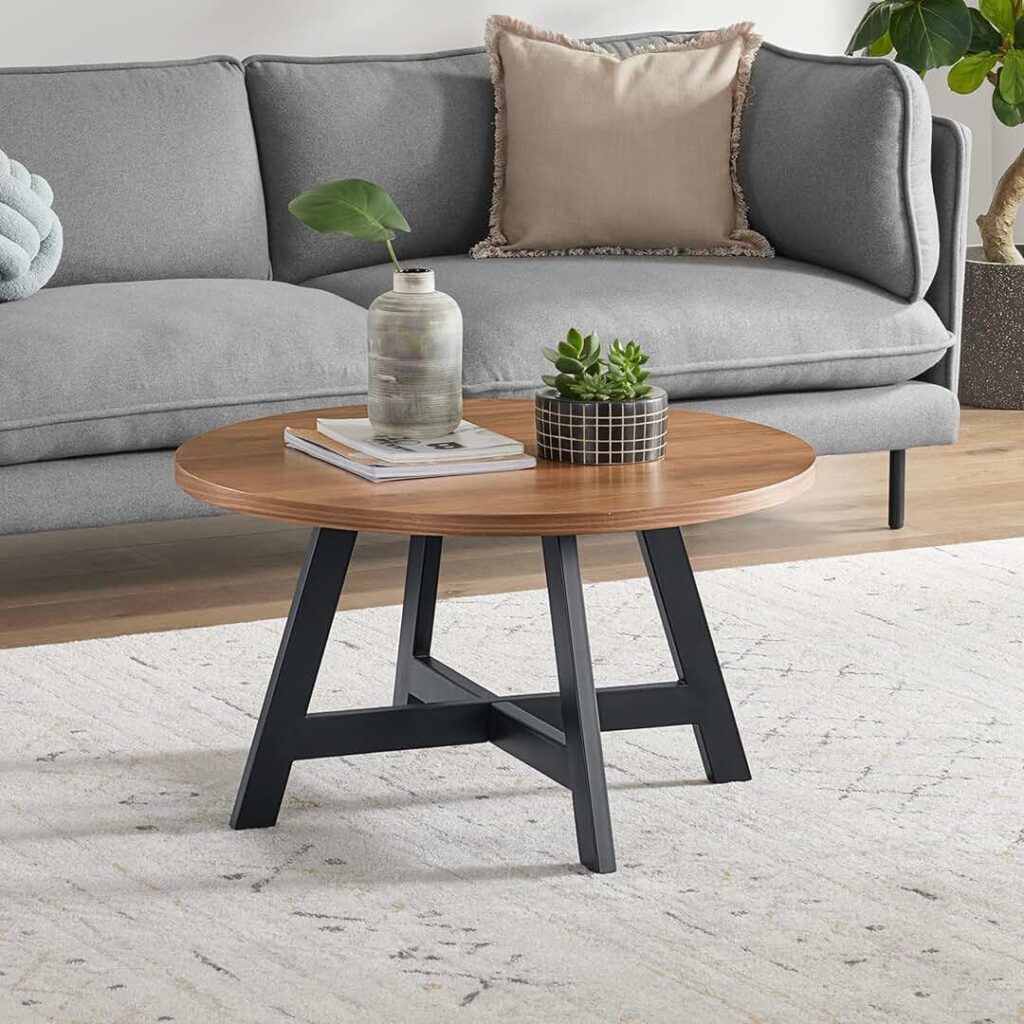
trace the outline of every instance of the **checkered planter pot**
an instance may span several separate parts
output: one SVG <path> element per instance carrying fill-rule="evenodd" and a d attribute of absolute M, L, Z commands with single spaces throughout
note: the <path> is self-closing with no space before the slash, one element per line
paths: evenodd
<path fill-rule="evenodd" d="M 621 402 L 588 402 L 561 397 L 554 389 L 546 388 L 535 393 L 537 456 L 548 460 L 581 464 L 618 464 L 655 461 L 664 457 L 666 443 L 668 398 L 663 389 L 655 388 L 644 398 Z"/>

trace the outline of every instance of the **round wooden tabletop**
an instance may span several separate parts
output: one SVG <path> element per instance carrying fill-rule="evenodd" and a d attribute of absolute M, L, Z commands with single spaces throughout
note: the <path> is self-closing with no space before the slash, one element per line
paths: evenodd
<path fill-rule="evenodd" d="M 689 525 L 777 506 L 810 488 L 816 455 L 807 443 L 785 432 L 742 420 L 679 409 L 670 409 L 667 454 L 660 462 L 618 466 L 580 466 L 538 460 L 537 469 L 470 476 L 372 483 L 283 446 L 284 426 L 315 429 L 317 417 L 365 417 L 365 407 L 349 407 L 290 413 L 236 424 L 201 434 L 182 445 L 175 457 L 176 482 L 199 500 L 233 511 L 313 526 L 412 535 L 469 536 L 573 535 L 644 530 Z M 532 400 L 473 400 L 465 402 L 465 419 L 523 441 L 534 451 L 534 406 Z"/>

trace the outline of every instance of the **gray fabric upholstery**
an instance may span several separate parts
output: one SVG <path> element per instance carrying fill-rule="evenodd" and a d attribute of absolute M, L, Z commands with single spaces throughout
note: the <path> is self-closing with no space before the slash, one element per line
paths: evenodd
<path fill-rule="evenodd" d="M 201 279 L 83 285 L 44 290 L 23 301 L 0 305 L 0 336 L 4 372 L 0 377 L 0 465 L 53 458 L 174 446 L 196 433 L 226 423 L 294 408 L 362 400 L 366 388 L 365 311 L 334 296 L 281 283 L 234 280 Z"/>
<path fill-rule="evenodd" d="M 481 48 L 410 56 L 311 58 L 253 56 L 244 62 L 262 169 L 275 278 L 291 282 L 373 264 L 381 259 L 380 245 L 341 237 L 318 237 L 288 214 L 286 205 L 296 194 L 325 180 L 358 176 L 380 183 L 391 192 L 414 230 L 396 243 L 403 258 L 464 253 L 487 234 L 493 177 L 494 99 L 486 58 Z M 682 32 L 668 35 L 643 34 L 597 40 L 607 49 L 623 56 L 655 43 L 686 38 Z"/>
<path fill-rule="evenodd" d="M 395 242 L 399 253 L 407 259 L 425 255 L 464 252 L 487 233 L 493 158 L 493 93 L 483 54 L 477 50 L 423 57 L 309 59 L 253 57 L 246 62 L 246 77 L 261 160 L 275 279 L 296 282 L 318 275 L 379 262 L 382 252 L 380 244 L 318 235 L 289 215 L 286 204 L 300 191 L 334 178 L 361 177 L 381 184 L 391 192 L 414 230 Z"/>
<path fill-rule="evenodd" d="M 215 514 L 220 510 L 193 499 L 177 486 L 174 479 L 173 449 L 56 460 L 0 467 L 0 535 L 184 518 Z"/>
<path fill-rule="evenodd" d="M 0 534 L 98 526 L 208 514 L 218 510 L 187 497 L 173 482 L 173 451 L 151 451 L 32 463 L 0 468 Z M 884 387 L 824 392 L 782 394 L 681 403 L 688 407 L 738 416 L 786 429 L 806 438 L 821 454 L 880 450 L 950 443 L 955 439 L 958 409 L 954 396 L 945 388 L 918 381 Z"/>
<path fill-rule="evenodd" d="M 968 180 L 971 142 L 969 132 L 962 124 L 943 118 L 934 118 L 933 122 L 932 173 L 941 242 L 940 259 L 936 275 L 926 297 L 957 341 L 941 362 L 925 373 L 924 378 L 957 392 L 959 364 L 959 342 L 962 316 L 967 225 Z"/>
<path fill-rule="evenodd" d="M 676 403 L 688 408 L 748 419 L 782 429 L 804 438 L 822 455 L 910 448 L 922 446 L 951 444 L 956 440 L 959 420 L 959 407 L 954 394 L 944 387 L 919 381 L 910 381 L 888 386 L 812 393 L 801 392 L 714 399 Z"/>
<path fill-rule="evenodd" d="M 931 126 L 927 94 L 918 75 L 890 60 L 812 56 L 765 45 L 756 58 L 743 125 L 739 173 L 749 204 L 751 226 L 767 235 L 780 255 L 807 261 L 862 278 L 906 299 L 922 298 L 934 276 L 939 257 L 939 236 L 930 170 Z"/>
<path fill-rule="evenodd" d="M 604 337 L 636 337 L 650 350 L 654 381 L 666 389 L 671 399 L 883 385 L 910 379 L 940 360 L 951 340 L 934 310 L 925 302 L 908 303 L 862 281 L 795 261 L 702 257 L 560 257 L 489 261 L 455 256 L 426 260 L 435 271 L 439 289 L 450 293 L 461 305 L 465 322 L 464 379 L 468 395 L 530 393 L 547 367 L 538 350 L 562 337 L 569 326 L 598 331 Z M 365 307 L 390 284 L 390 268 L 380 265 L 315 279 L 306 286 L 327 289 Z"/>
<path fill-rule="evenodd" d="M 261 183 L 241 66 L 227 57 L 188 62 L 110 66 L 0 69 L 0 143 L 7 154 L 47 179 L 55 191 L 54 209 L 64 225 L 64 256 L 50 286 L 108 281 L 185 277 L 267 277 L 269 268 Z"/>

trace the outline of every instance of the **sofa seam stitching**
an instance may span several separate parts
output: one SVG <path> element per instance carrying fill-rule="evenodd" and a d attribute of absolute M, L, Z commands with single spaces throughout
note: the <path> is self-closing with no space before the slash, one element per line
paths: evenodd
<path fill-rule="evenodd" d="M 143 407 L 100 410 L 65 416 L 57 419 L 47 418 L 26 419 L 0 425 L 0 433 L 85 422 L 119 419 L 136 416 L 146 416 L 167 413 L 236 407 L 245 405 L 274 404 L 289 402 L 302 402 L 308 399 L 317 399 L 366 394 L 366 384 L 347 388 L 306 392 L 301 395 L 262 395 L 221 399 L 197 399 L 190 402 L 152 404 Z"/>
<path fill-rule="evenodd" d="M 156 70 L 166 68 L 189 67 L 207 64 L 222 64 L 244 70 L 244 64 L 237 58 L 226 55 L 211 55 L 202 57 L 179 60 L 140 62 L 45 66 L 39 65 L 6 67 L 0 68 L 0 75 L 16 75 L 21 74 L 42 75 L 49 74 L 58 75 L 96 72 Z"/>
<path fill-rule="evenodd" d="M 217 400 L 199 399 L 186 403 L 169 404 L 165 403 L 130 409 L 103 410 L 55 419 L 20 420 L 0 425 L 0 432 L 5 433 L 41 427 L 175 412 L 271 403 L 276 403 L 365 394 L 366 385 L 356 385 L 348 388 L 314 392 L 306 392 L 299 396 L 289 395 L 260 395 Z M 817 365 L 828 362 L 845 362 L 894 356 L 922 355 L 935 351 L 945 351 L 949 346 L 930 345 L 904 346 L 894 349 L 880 349 L 858 353 L 821 354 L 804 358 L 795 356 L 778 359 L 754 360 L 738 360 L 728 363 L 720 362 L 672 365 L 658 370 L 657 378 L 672 375 L 690 375 L 707 372 L 771 368 L 798 365 Z M 511 388 L 539 386 L 536 380 L 522 381 L 498 381 L 476 384 L 464 383 L 463 390 Z"/>

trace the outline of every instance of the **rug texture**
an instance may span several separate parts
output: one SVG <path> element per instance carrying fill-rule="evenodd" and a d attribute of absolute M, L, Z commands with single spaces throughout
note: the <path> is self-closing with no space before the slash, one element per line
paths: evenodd
<path fill-rule="evenodd" d="M 630 1024 L 867 1022 L 997 1024 L 1024 1020 L 1024 540 L 719 571 L 699 576 L 754 776 L 750 783 L 707 786 L 689 727 L 604 736 L 619 872 L 595 877 L 577 866 L 570 795 L 495 748 L 476 746 L 297 764 L 276 829 L 232 833 L 226 822 L 283 623 L 276 621 L 0 651 L 0 1021 L 178 1024 L 502 1021 Z M 438 609 L 437 655 L 503 693 L 555 687 L 545 595 L 532 592 L 448 601 Z M 673 673 L 647 582 L 625 581 L 586 589 L 596 673 L 601 684 L 663 680 Z M 314 703 L 315 709 L 388 703 L 400 611 L 383 607 L 338 616 Z"/>

